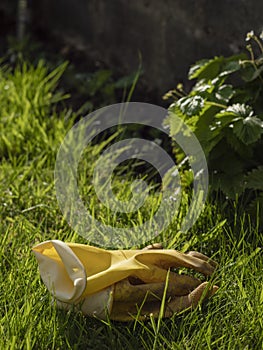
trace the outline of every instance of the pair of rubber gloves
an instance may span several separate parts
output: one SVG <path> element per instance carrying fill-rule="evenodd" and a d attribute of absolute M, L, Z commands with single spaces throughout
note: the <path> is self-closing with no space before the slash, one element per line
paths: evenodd
<path fill-rule="evenodd" d="M 172 270 L 181 267 L 193 269 L 206 276 L 212 275 L 217 264 L 206 256 L 197 252 L 182 253 L 175 250 L 165 250 L 159 245 L 149 246 L 142 250 L 106 250 L 87 245 L 68 243 L 56 240 L 51 240 L 39 244 L 32 249 L 38 261 L 41 276 L 43 281 L 56 300 L 59 307 L 67 309 L 76 304 L 84 314 L 96 316 L 101 319 L 106 319 L 109 315 L 110 319 L 121 321 L 130 321 L 136 316 L 142 319 L 150 315 L 154 317 L 159 316 L 161 302 L 165 291 L 166 302 L 163 317 L 170 317 L 175 313 L 196 306 L 199 302 L 215 293 L 218 287 L 214 286 L 210 287 L 207 281 L 202 283 L 198 278 L 184 274 L 178 274 Z"/>

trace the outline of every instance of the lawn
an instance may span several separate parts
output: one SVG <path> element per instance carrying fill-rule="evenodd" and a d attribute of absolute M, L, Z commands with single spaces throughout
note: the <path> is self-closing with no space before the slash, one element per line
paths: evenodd
<path fill-rule="evenodd" d="M 127 323 L 102 321 L 84 316 L 74 310 L 66 312 L 57 309 L 39 276 L 38 265 L 30 249 L 37 243 L 50 239 L 59 239 L 72 242 L 87 243 L 84 239 L 72 231 L 60 212 L 56 198 L 53 175 L 57 151 L 64 136 L 78 116 L 63 104 L 63 99 L 67 97 L 56 86 L 65 68 L 65 64 L 50 73 L 43 62 L 36 67 L 23 64 L 12 70 L 2 65 L 0 72 L 0 232 L 0 267 L 0 300 L 1 320 L 0 349 L 230 349 L 261 349 L 263 345 L 262 328 L 263 299 L 262 278 L 262 234 L 258 224 L 253 222 L 239 204 L 233 204 L 230 214 L 224 210 L 224 202 L 208 200 L 203 212 L 194 226 L 185 235 L 178 230 L 178 225 L 187 208 L 187 199 L 181 207 L 178 217 L 157 239 L 163 243 L 164 247 L 183 251 L 196 250 L 208 255 L 218 262 L 218 268 L 212 278 L 213 283 L 218 285 L 219 289 L 215 296 L 194 310 L 176 314 L 170 319 L 149 319 L 144 322 L 137 320 Z M 135 215 L 131 214 L 116 216 L 100 206 L 92 186 L 92 166 L 102 145 L 92 144 L 86 148 L 79 178 L 79 186 L 89 208 L 107 224 L 125 226 L 151 216 L 158 203 L 158 188 L 150 193 L 146 206 Z M 125 199 L 130 197 L 130 186 L 134 173 L 126 165 L 126 169 L 119 169 L 114 180 L 115 187 L 121 189 L 121 197 Z"/>

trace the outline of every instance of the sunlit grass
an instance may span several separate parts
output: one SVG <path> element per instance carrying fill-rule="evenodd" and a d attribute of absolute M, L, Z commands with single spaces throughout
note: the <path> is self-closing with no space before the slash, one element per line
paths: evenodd
<path fill-rule="evenodd" d="M 163 320 L 148 319 L 143 323 L 136 319 L 132 322 L 122 323 L 108 321 L 104 322 L 84 316 L 78 312 L 57 310 L 40 278 L 37 263 L 31 252 L 32 246 L 47 239 L 58 239 L 83 243 L 87 242 L 72 230 L 64 219 L 57 204 L 53 176 L 56 153 L 60 143 L 71 124 L 64 119 L 66 111 L 58 113 L 49 106 L 51 102 L 44 94 L 51 94 L 51 87 L 40 89 L 29 79 L 36 79 L 35 72 L 31 67 L 28 73 L 14 75 L 10 74 L 4 78 L 11 84 L 12 79 L 16 79 L 16 84 L 22 91 L 25 83 L 28 87 L 28 101 L 35 100 L 34 111 L 38 127 L 34 127 L 25 120 L 31 112 L 15 99 L 11 100 L 6 94 L 0 109 L 0 209 L 0 296 L 0 349 L 180 349 L 262 349 L 262 325 L 263 300 L 262 281 L 262 234 L 251 224 L 248 216 L 238 217 L 234 211 L 231 226 L 225 218 L 221 206 L 208 203 L 194 227 L 186 234 L 179 231 L 180 223 L 187 210 L 187 196 L 183 196 L 181 208 L 176 220 L 166 230 L 155 238 L 167 248 L 182 250 L 197 250 L 212 257 L 219 265 L 212 281 L 220 287 L 214 297 L 194 311 L 176 314 L 171 319 Z M 91 185 L 93 163 L 97 158 L 97 145 L 89 145 L 86 151 L 87 155 L 79 169 L 79 187 L 84 202 L 101 221 L 114 226 L 128 227 L 152 216 L 158 206 L 160 194 L 158 187 L 152 190 L 143 208 L 139 212 L 119 215 L 113 215 L 109 209 L 101 205 Z M 131 195 L 130 185 L 135 173 L 128 170 L 127 165 L 125 171 L 117 173 L 113 184 L 121 200 L 129 199 Z M 20 122 L 16 124 L 15 119 L 5 124 L 5 119 L 14 110 Z M 18 125 L 23 125 L 28 134 L 24 135 Z M 45 115 L 42 115 L 43 102 L 46 101 Z M 36 98 L 33 92 L 43 95 Z"/>

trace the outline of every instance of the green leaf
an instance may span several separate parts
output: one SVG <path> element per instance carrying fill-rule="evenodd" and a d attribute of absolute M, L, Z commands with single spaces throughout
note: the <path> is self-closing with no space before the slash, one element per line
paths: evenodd
<path fill-rule="evenodd" d="M 210 60 L 208 59 L 203 59 L 198 61 L 193 65 L 191 66 L 188 73 L 188 77 L 190 80 L 198 77 L 198 73 L 208 64 Z"/>
<path fill-rule="evenodd" d="M 254 190 L 262 190 L 263 192 L 263 166 L 259 166 L 250 172 L 249 172 L 246 177 L 246 187 Z"/>
<path fill-rule="evenodd" d="M 214 159 L 213 165 L 213 169 L 217 170 L 219 173 L 223 173 L 232 176 L 243 173 L 244 169 L 244 163 L 240 160 L 239 159 L 234 152 L 229 152 L 229 147 L 227 144 L 225 148 L 224 146 L 224 150 L 221 155 L 221 156 L 216 159 Z"/>
<path fill-rule="evenodd" d="M 212 128 L 220 128 L 222 129 L 228 125 L 229 125 L 230 128 L 233 128 L 233 123 L 240 119 L 241 119 L 241 117 L 237 117 L 231 113 L 229 113 L 223 112 L 225 113 L 220 112 L 215 115 L 215 120 L 212 126 Z"/>
<path fill-rule="evenodd" d="M 253 113 L 254 115 L 252 108 L 249 106 L 244 104 L 236 103 L 238 104 L 234 104 L 226 108 L 222 113 L 227 112 L 231 113 L 239 117 L 240 117 L 244 118 L 253 116 Z"/>
<path fill-rule="evenodd" d="M 225 64 L 223 68 L 223 70 L 220 74 L 221 77 L 231 74 L 241 69 L 241 67 L 240 60 L 237 58 L 235 58 L 235 60 L 230 61 Z"/>
<path fill-rule="evenodd" d="M 219 135 L 215 135 L 208 140 L 200 140 L 202 147 L 206 157 L 210 159 L 211 159 L 211 155 L 213 150 L 216 149 L 218 145 L 224 136 L 223 134 L 217 134 Z"/>
<path fill-rule="evenodd" d="M 216 99 L 220 101 L 221 102 L 225 103 L 229 102 L 229 100 L 233 97 L 235 92 L 232 86 L 233 85 L 225 85 L 227 84 L 220 86 L 215 94 Z"/>
<path fill-rule="evenodd" d="M 260 139 L 261 135 L 263 131 L 263 123 L 260 119 L 255 116 L 249 116 L 244 119 L 238 121 L 234 124 L 233 131 L 236 135 L 244 144 L 248 145 L 253 143 Z"/>
<path fill-rule="evenodd" d="M 206 105 L 205 103 L 205 106 L 202 111 L 202 113 L 198 116 L 198 120 L 197 120 L 195 133 L 199 140 L 209 140 L 209 141 L 217 135 L 221 131 L 221 127 L 220 126 L 221 122 L 220 121 L 216 121 L 214 120 L 216 112 L 220 109 L 216 106 Z"/>
<path fill-rule="evenodd" d="M 263 66 L 259 67 L 261 68 L 257 68 L 254 72 L 254 73 L 251 77 L 249 81 L 251 81 L 255 80 L 262 74 L 263 70 Z"/>
<path fill-rule="evenodd" d="M 227 141 L 227 142 L 234 151 L 242 158 L 246 160 L 246 163 L 249 163 L 253 158 L 253 149 L 252 147 L 248 147 L 242 142 L 237 137 L 233 132 L 233 129 L 227 128 L 229 129 L 224 130 L 224 134 Z"/>
<path fill-rule="evenodd" d="M 197 96 L 185 97 L 182 98 L 177 101 L 177 104 L 182 112 L 188 116 L 191 116 L 198 115 L 201 111 L 204 106 L 204 100 L 201 96 L 195 95 Z"/>
<path fill-rule="evenodd" d="M 223 128 L 229 125 L 229 128 L 233 129 L 235 134 L 243 143 L 247 144 L 255 142 L 260 136 L 261 132 L 261 127 L 259 127 L 258 122 L 259 118 L 253 116 L 254 113 L 251 107 L 247 105 L 237 103 L 222 110 L 215 115 L 216 121 L 214 126 L 218 125 Z"/>
<path fill-rule="evenodd" d="M 245 82 L 251 82 L 255 80 L 262 74 L 263 70 L 263 66 L 259 67 L 259 68 L 255 66 L 251 63 L 252 64 L 248 65 L 244 68 L 243 68 L 241 76 Z"/>
<path fill-rule="evenodd" d="M 220 72 L 220 68 L 224 58 L 222 57 L 216 57 L 212 59 L 206 59 L 198 61 L 197 63 L 190 68 L 188 76 L 190 80 L 198 78 L 199 80 L 202 79 L 211 80 L 216 77 L 219 73 Z"/>
<path fill-rule="evenodd" d="M 213 91 L 214 87 L 212 84 L 204 80 L 199 80 L 195 85 L 192 90 L 193 91 L 196 93 L 200 94 L 201 96 L 205 96 Z"/>
<path fill-rule="evenodd" d="M 232 176 L 228 174 L 224 173 L 216 173 L 211 176 L 212 188 L 215 190 L 220 190 L 227 196 L 232 199 L 235 199 L 237 195 L 241 195 L 245 188 L 244 181 L 244 175 L 243 173 L 239 173 L 235 174 Z"/>

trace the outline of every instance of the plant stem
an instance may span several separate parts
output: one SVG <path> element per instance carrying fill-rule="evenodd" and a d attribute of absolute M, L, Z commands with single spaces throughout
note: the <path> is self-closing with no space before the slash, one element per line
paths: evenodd
<path fill-rule="evenodd" d="M 229 106 L 225 105 L 215 102 L 211 101 L 206 101 L 206 105 L 207 104 L 211 106 L 214 106 L 219 107 L 225 109 Z"/>
<path fill-rule="evenodd" d="M 253 37 L 254 40 L 258 45 L 262 53 L 263 53 L 263 46 L 261 42 L 257 36 L 255 34 Z"/>

